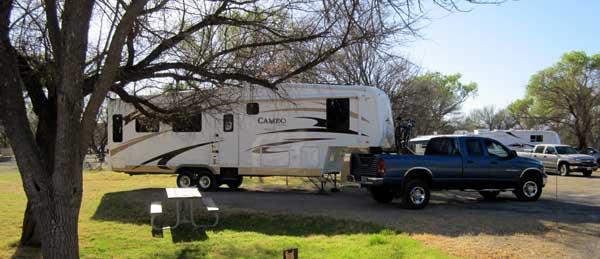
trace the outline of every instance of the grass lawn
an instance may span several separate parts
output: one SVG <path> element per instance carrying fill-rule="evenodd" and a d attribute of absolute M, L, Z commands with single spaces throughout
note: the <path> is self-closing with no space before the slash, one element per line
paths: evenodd
<path fill-rule="evenodd" d="M 299 248 L 299 258 L 450 258 L 440 251 L 426 247 L 404 234 L 370 224 L 317 217 L 307 217 L 222 211 L 218 227 L 201 231 L 192 231 L 185 225 L 172 232 L 166 230 L 163 238 L 152 238 L 148 210 L 149 202 L 160 198 L 162 191 L 158 188 L 173 187 L 175 180 L 172 176 L 130 176 L 123 174 L 108 172 L 85 172 L 84 177 L 84 197 L 79 222 L 81 255 L 85 258 L 282 258 L 282 249 Z M 9 258 L 14 255 L 29 257 L 36 254 L 36 250 L 21 250 L 16 247 L 20 234 L 23 214 L 26 202 L 19 175 L 2 168 L 0 176 L 0 221 L 4 225 L 0 230 L 0 258 Z M 271 180 L 265 179 L 266 184 L 285 184 L 285 179 L 278 178 Z M 292 180 L 290 186 L 302 184 L 300 180 Z M 173 211 L 169 204 L 165 204 L 164 211 Z M 164 219 L 172 219 L 175 215 L 165 214 Z M 256 184 L 257 180 L 253 179 L 244 184 Z M 199 217 L 198 220 L 209 220 L 209 217 Z"/>

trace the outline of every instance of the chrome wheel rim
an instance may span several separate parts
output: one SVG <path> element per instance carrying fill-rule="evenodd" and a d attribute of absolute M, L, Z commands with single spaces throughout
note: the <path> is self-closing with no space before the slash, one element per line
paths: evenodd
<path fill-rule="evenodd" d="M 538 192 L 538 184 L 533 181 L 527 181 L 523 186 L 523 192 L 526 196 L 530 198 L 535 196 Z"/>
<path fill-rule="evenodd" d="M 421 205 L 425 200 L 425 196 L 426 196 L 424 188 L 420 187 L 421 186 L 416 186 L 411 190 L 410 195 L 411 201 L 416 205 Z"/>
<path fill-rule="evenodd" d="M 567 174 L 567 169 L 566 165 L 562 165 L 560 169 L 561 176 L 562 174 L 563 176 Z"/>
<path fill-rule="evenodd" d="M 209 188 L 211 184 L 211 180 L 209 176 L 204 176 L 206 175 L 202 176 L 201 176 L 199 180 L 199 184 L 201 188 L 205 189 Z"/>
<path fill-rule="evenodd" d="M 179 186 L 182 187 L 189 187 L 191 184 L 191 178 L 189 176 L 185 175 L 186 176 L 181 176 L 179 179 Z"/>

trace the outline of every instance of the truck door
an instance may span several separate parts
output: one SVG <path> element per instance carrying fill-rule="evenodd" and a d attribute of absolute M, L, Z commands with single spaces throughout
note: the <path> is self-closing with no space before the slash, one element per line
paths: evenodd
<path fill-rule="evenodd" d="M 516 167 L 510 154 L 511 150 L 501 144 L 497 141 L 490 139 L 485 139 L 484 142 L 487 154 L 490 158 L 489 173 L 490 179 L 490 188 L 509 188 L 514 185 L 514 182 L 519 180 L 521 170 Z"/>
<path fill-rule="evenodd" d="M 237 114 L 231 113 L 223 115 L 215 120 L 216 123 L 215 128 L 215 141 L 216 151 L 217 165 L 220 167 L 238 167 L 239 157 L 239 135 L 238 118 Z M 214 149 L 212 153 L 216 153 Z"/>
<path fill-rule="evenodd" d="M 489 173 L 488 169 L 490 165 L 490 159 L 485 153 L 483 147 L 483 141 L 479 138 L 465 138 L 464 141 L 465 152 L 463 152 L 467 154 L 462 154 L 464 161 L 463 166 L 463 170 L 464 188 L 485 188 L 480 186 L 485 185 L 485 183 L 489 177 Z"/>
<path fill-rule="evenodd" d="M 558 157 L 556 149 L 552 146 L 546 146 L 546 148 L 543 155 L 541 155 L 541 159 L 540 160 L 543 164 L 545 168 L 553 168 L 551 169 L 557 168 L 557 165 Z"/>

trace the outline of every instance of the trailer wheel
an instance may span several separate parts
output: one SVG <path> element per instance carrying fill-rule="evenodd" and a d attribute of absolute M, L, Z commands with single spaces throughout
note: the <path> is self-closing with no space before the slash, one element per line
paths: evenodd
<path fill-rule="evenodd" d="M 197 173 L 198 177 L 198 186 L 199 190 L 204 191 L 211 191 L 215 190 L 218 185 L 217 181 L 215 177 L 212 173 L 205 170 L 203 170 Z"/>
<path fill-rule="evenodd" d="M 230 180 L 225 183 L 230 189 L 236 189 L 241 185 L 243 181 L 243 177 L 241 176 L 237 176 L 239 177 L 235 180 Z"/>
<path fill-rule="evenodd" d="M 187 188 L 196 186 L 197 184 L 196 180 L 194 178 L 192 173 L 186 170 L 187 171 L 184 171 L 180 172 L 177 178 L 177 186 L 180 188 Z"/>

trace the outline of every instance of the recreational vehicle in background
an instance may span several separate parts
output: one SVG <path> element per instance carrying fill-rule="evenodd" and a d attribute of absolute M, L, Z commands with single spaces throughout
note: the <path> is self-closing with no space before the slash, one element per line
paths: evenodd
<path fill-rule="evenodd" d="M 118 99 L 110 101 L 108 106 L 109 122 L 109 163 L 112 170 L 132 174 L 177 174 L 177 186 L 182 187 L 198 186 L 202 190 L 210 190 L 222 184 L 236 189 L 242 182 L 244 176 L 280 176 L 319 177 L 322 186 L 326 178 L 341 172 L 345 153 L 368 150 L 391 148 L 394 142 L 394 126 L 389 98 L 384 92 L 374 87 L 302 84 L 280 85 L 280 91 L 276 92 L 260 87 L 230 90 L 227 94 L 235 101 L 225 109 L 221 109 L 188 115 L 179 121 L 165 122 L 147 118 L 130 104 Z M 160 96 L 154 102 L 161 104 Z"/>
<path fill-rule="evenodd" d="M 531 150 L 535 145 L 542 144 L 561 144 L 559 135 L 553 131 L 523 130 L 495 130 L 491 131 L 486 129 L 480 129 L 472 132 L 468 131 L 457 131 L 450 135 L 443 135 L 446 136 L 476 136 L 485 137 L 497 140 L 508 147 L 518 152 Z M 428 135 L 424 136 L 419 136 L 410 140 L 410 148 L 418 154 L 423 154 L 423 153 L 428 142 L 431 138 L 442 136 L 440 135 Z"/>

